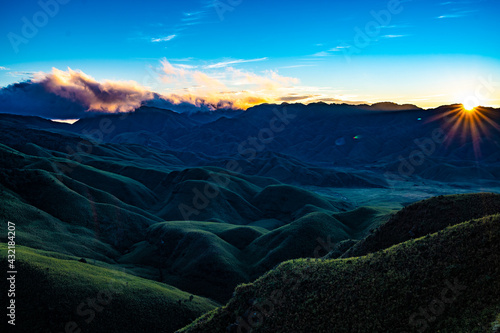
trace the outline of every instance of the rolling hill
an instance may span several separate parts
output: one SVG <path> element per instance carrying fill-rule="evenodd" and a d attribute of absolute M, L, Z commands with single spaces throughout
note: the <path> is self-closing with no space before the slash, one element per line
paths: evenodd
<path fill-rule="evenodd" d="M 500 215 L 496 214 L 458 224 L 414 240 L 410 240 L 366 256 L 332 260 L 310 259 L 301 259 L 285 262 L 252 283 L 238 286 L 231 300 L 225 305 L 201 317 L 179 332 L 291 332 L 397 332 L 485 332 L 500 328 L 500 323 L 497 319 L 500 313 L 500 264 Z"/>
<path fill-rule="evenodd" d="M 160 283 L 127 274 L 126 270 L 111 269 L 100 263 L 95 264 L 81 262 L 79 258 L 56 253 L 37 250 L 22 246 L 16 246 L 16 266 L 19 273 L 16 278 L 16 301 L 18 305 L 16 312 L 16 331 L 21 332 L 32 330 L 36 332 L 79 330 L 89 332 L 162 331 L 171 332 L 185 325 L 201 314 L 215 307 L 217 303 L 199 296 L 195 297 L 176 288 Z M 0 242 L 0 261 L 7 268 L 6 244 Z M 2 279 L 1 285 L 3 290 L 8 290 L 7 279 Z"/>

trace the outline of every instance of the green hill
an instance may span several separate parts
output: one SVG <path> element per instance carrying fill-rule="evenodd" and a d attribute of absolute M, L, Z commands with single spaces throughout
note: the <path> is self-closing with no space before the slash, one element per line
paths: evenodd
<path fill-rule="evenodd" d="M 472 194 L 441 196 L 435 197 L 409 205 L 398 212 L 387 222 L 380 226 L 376 231 L 354 246 L 342 256 L 345 257 L 351 257 L 363 255 L 383 249 L 410 239 L 424 236 L 430 233 L 436 232 L 448 226 L 450 226 L 476 218 L 494 214 L 500 213 L 500 195 L 492 193 L 477 193 Z"/>
<path fill-rule="evenodd" d="M 500 313 L 500 215 L 493 215 L 452 226 L 428 236 L 406 242 L 367 256 L 348 259 L 326 260 L 303 259 L 288 261 L 252 283 L 237 287 L 234 296 L 226 305 L 207 314 L 179 332 L 187 333 L 200 332 L 350 332 L 491 332 Z"/>
<path fill-rule="evenodd" d="M 63 332 L 67 326 L 76 325 L 84 332 L 172 332 L 188 323 L 201 314 L 214 308 L 217 304 L 210 300 L 198 296 L 194 296 L 168 285 L 136 277 L 121 271 L 94 266 L 89 263 L 78 262 L 78 258 L 50 252 L 46 252 L 21 246 L 16 246 L 16 265 L 18 273 L 16 277 L 16 332 Z M 7 248 L 5 243 L 0 243 L 0 261 L 3 267 L 7 267 Z M 8 290 L 7 280 L 3 278 L 0 284 L 3 290 Z"/>
<path fill-rule="evenodd" d="M 290 258 L 299 258 L 319 256 L 320 251 L 315 250 L 321 245 L 321 241 L 326 242 L 326 237 L 331 242 L 339 242 L 350 238 L 350 229 L 328 214 L 323 212 L 315 212 L 307 215 L 291 223 L 270 232 L 258 238 L 249 245 L 245 253 L 250 257 L 255 258 L 257 262 L 259 275 L 272 268 L 277 264 Z M 325 249 L 320 248 L 322 252 Z"/>
<path fill-rule="evenodd" d="M 250 281 L 285 260 L 309 256 L 318 245 L 318 239 L 328 238 L 336 242 L 364 237 L 368 229 L 380 216 L 376 213 L 341 215 L 356 207 L 347 201 L 319 194 L 294 186 L 282 184 L 271 178 L 233 173 L 217 167 L 187 167 L 172 164 L 183 162 L 166 153 L 134 145 L 101 144 L 93 146 L 90 154 L 82 153 L 75 157 L 67 152 L 67 148 L 61 140 L 63 134 L 40 131 L 24 131 L 36 144 L 19 144 L 27 138 L 9 139 L 14 148 L 0 145 L 0 198 L 3 204 L 0 210 L 0 218 L 15 219 L 19 227 L 19 240 L 21 244 L 35 248 L 114 263 L 128 264 L 131 273 L 175 286 L 183 290 L 223 302 L 228 300 L 237 284 Z M 68 136 L 66 141 L 69 146 L 75 144 L 76 138 Z M 336 219 L 335 214 L 340 214 L 343 221 Z M 326 254 L 323 246 L 321 255 Z"/>

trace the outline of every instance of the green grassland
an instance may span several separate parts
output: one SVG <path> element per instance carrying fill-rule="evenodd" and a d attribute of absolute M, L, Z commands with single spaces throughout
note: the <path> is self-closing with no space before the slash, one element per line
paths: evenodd
<path fill-rule="evenodd" d="M 218 304 L 204 297 L 195 296 L 170 286 L 134 276 L 122 271 L 98 267 L 88 263 L 78 262 L 79 258 L 52 252 L 37 250 L 22 246 L 16 246 L 16 265 L 18 273 L 16 277 L 16 332 L 65 332 L 66 324 L 74 322 L 83 332 L 171 332 L 185 325 L 201 314 L 213 308 Z M 2 267 L 7 267 L 7 247 L 5 243 L 0 243 L 0 260 Z M 6 279 L 2 279 L 1 290 L 8 290 Z"/>
<path fill-rule="evenodd" d="M 449 226 L 487 215 L 500 213 L 500 195 L 492 193 L 479 193 L 477 194 L 471 194 L 440 196 L 418 202 L 403 208 L 388 221 L 382 225 L 373 233 L 351 248 L 343 257 L 361 256 L 402 242 L 414 238 L 418 238 L 437 231 Z"/>
<path fill-rule="evenodd" d="M 350 239 L 361 240 L 371 229 L 387 219 L 391 211 L 375 208 L 361 209 L 342 199 L 314 193 L 296 186 L 283 184 L 272 178 L 232 173 L 217 167 L 185 167 L 180 160 L 167 153 L 134 145 L 99 144 L 72 157 L 70 147 L 76 147 L 80 141 L 74 136 L 38 130 L 19 131 L 27 137 L 14 138 L 15 132 L 0 134 L 12 146 L 0 145 L 0 181 L 1 219 L 16 221 L 19 243 L 31 247 L 104 262 L 119 267 L 126 266 L 132 274 L 166 283 L 198 295 L 224 302 L 228 300 L 237 284 L 251 281 L 284 260 L 317 256 L 315 252 L 321 241 L 340 242 Z M 321 256 L 329 252 L 321 247 Z M 185 215 L 183 209 L 194 213 Z"/>
<path fill-rule="evenodd" d="M 299 259 L 286 262 L 252 283 L 238 286 L 233 297 L 226 305 L 203 316 L 180 332 L 240 332 L 447 332 L 491 332 L 500 313 L 500 215 L 493 215 L 451 226 L 431 235 L 405 242 L 367 256 L 332 260 Z"/>

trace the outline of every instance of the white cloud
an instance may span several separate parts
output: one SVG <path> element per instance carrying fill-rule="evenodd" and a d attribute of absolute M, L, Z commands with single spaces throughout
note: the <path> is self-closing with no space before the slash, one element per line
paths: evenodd
<path fill-rule="evenodd" d="M 151 42 L 164 42 L 169 41 L 175 38 L 176 36 L 174 33 L 173 35 L 165 36 L 167 37 L 153 38 L 152 37 Z"/>
<path fill-rule="evenodd" d="M 199 66 L 184 64 L 176 64 L 176 66 L 184 69 L 194 69 L 198 67 Z"/>
<path fill-rule="evenodd" d="M 460 18 L 465 17 L 477 12 L 477 10 L 464 10 L 462 11 L 456 11 L 452 13 L 446 14 L 436 17 L 438 19 L 458 18 Z"/>
<path fill-rule="evenodd" d="M 313 67 L 317 65 L 307 64 L 302 64 L 300 65 L 295 65 L 285 66 L 279 67 L 285 69 L 293 68 L 308 67 Z"/>
<path fill-rule="evenodd" d="M 244 60 L 246 59 L 230 60 L 226 61 L 217 63 L 210 65 L 205 66 L 206 69 L 210 69 L 223 68 L 228 66 L 231 65 L 243 63 L 254 62 L 263 61 L 269 59 L 266 57 L 262 57 L 264 58 L 250 59 Z"/>
<path fill-rule="evenodd" d="M 344 49 L 350 48 L 352 46 L 337 46 L 335 47 L 330 49 L 327 51 L 334 52 L 339 52 L 343 50 Z"/>
<path fill-rule="evenodd" d="M 0 70 L 11 70 L 9 68 L 2 66 L 0 66 Z"/>
<path fill-rule="evenodd" d="M 329 53 L 325 51 L 320 51 L 322 52 L 318 52 L 312 55 L 315 57 L 325 57 L 330 55 Z"/>
<path fill-rule="evenodd" d="M 393 35 L 390 34 L 382 36 L 382 38 L 401 38 L 407 36 L 405 35 Z"/>

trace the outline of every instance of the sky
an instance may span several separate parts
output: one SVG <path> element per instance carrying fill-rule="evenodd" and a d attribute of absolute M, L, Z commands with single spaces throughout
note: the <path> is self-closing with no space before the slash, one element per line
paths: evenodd
<path fill-rule="evenodd" d="M 414 104 L 426 108 L 455 103 L 464 103 L 500 107 L 500 45 L 498 41 L 500 2 L 492 0 L 436 0 L 280 1 L 245 0 L 125 1 L 55 0 L 27 1 L 4 2 L 0 16 L 0 87 L 29 80 L 60 96 L 68 90 L 56 86 L 69 87 L 78 93 L 89 88 L 81 83 L 95 85 L 101 89 L 111 89 L 134 93 L 126 107 L 117 106 L 115 99 L 108 105 L 87 96 L 77 97 L 88 107 L 109 108 L 113 111 L 127 109 L 151 97 L 150 91 L 168 97 L 174 102 L 191 101 L 201 98 L 214 103 L 218 100 L 232 101 L 236 107 L 246 108 L 264 102 L 327 102 L 372 103 L 386 101 Z"/>

